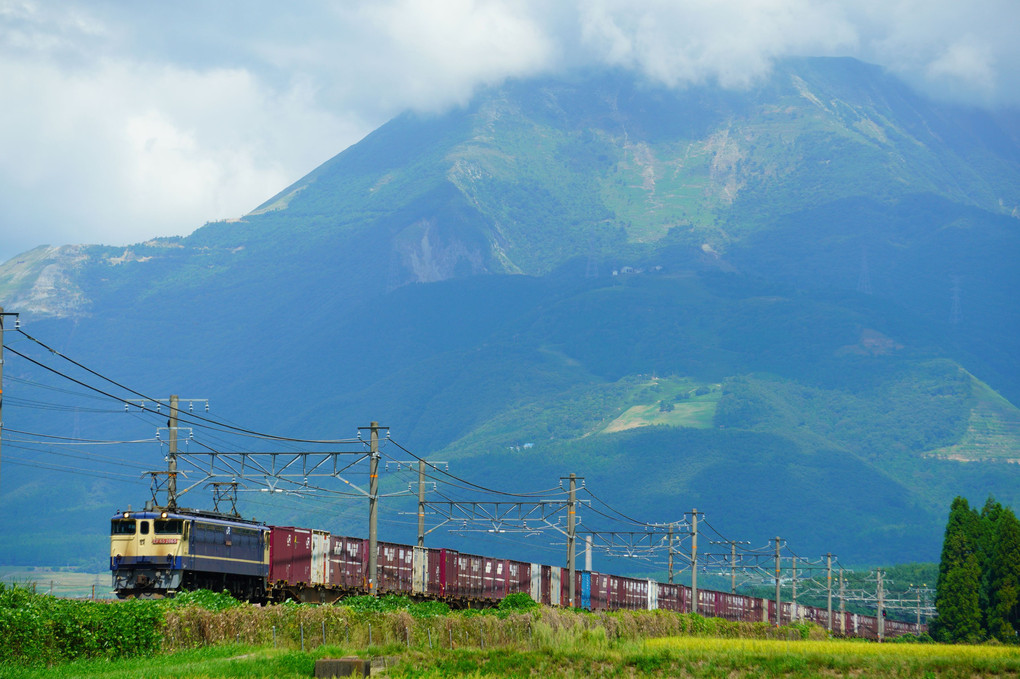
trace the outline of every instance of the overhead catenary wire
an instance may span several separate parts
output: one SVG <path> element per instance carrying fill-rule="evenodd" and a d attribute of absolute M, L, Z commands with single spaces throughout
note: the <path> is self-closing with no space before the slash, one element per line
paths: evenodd
<path fill-rule="evenodd" d="M 10 442 L 10 448 L 38 453 L 84 460 L 89 460 L 118 466 L 122 466 L 139 469 L 145 468 L 135 463 L 126 462 L 120 459 L 90 454 L 85 451 L 79 451 L 78 454 L 64 451 L 54 450 L 49 450 L 27 446 L 16 442 Z M 5 441 L 5 445 L 9 442 Z"/>
<path fill-rule="evenodd" d="M 562 488 L 558 487 L 551 489 L 529 493 L 525 493 L 502 491 L 490 488 L 480 485 L 459 477 L 430 463 L 424 458 L 417 455 L 396 441 L 391 438 L 387 439 L 405 453 L 411 456 L 416 460 L 425 462 L 426 466 L 433 469 L 446 477 L 451 478 L 473 489 L 483 491 L 491 494 L 512 497 L 531 498 L 548 496 L 551 492 L 562 493 Z"/>
<path fill-rule="evenodd" d="M 201 424 L 221 431 L 270 440 L 312 444 L 337 445 L 364 443 L 360 438 L 340 439 L 305 439 L 275 435 L 222 423 L 212 418 L 208 418 L 189 412 L 179 411 L 178 419 L 191 424 Z M 160 403 L 160 399 L 151 397 L 124 385 L 70 358 L 28 334 L 22 329 L 17 330 L 25 336 L 49 351 L 87 372 L 145 401 Z M 5 343 L 7 350 L 41 368 L 123 404 L 130 405 L 130 399 L 121 398 L 107 391 L 84 382 L 32 358 Z M 140 409 L 154 412 L 143 405 Z"/>
<path fill-rule="evenodd" d="M 5 427 L 3 431 L 18 434 L 25 436 L 33 436 L 39 438 L 56 439 L 67 443 L 50 442 L 48 445 L 109 445 L 126 444 L 149 443 L 158 441 L 154 438 L 129 440 L 106 440 L 88 439 L 30 432 Z M 17 441 L 17 439 L 5 438 L 5 442 L 10 441 Z"/>
<path fill-rule="evenodd" d="M 131 480 L 141 482 L 137 475 L 133 475 L 115 472 L 98 472 L 91 470 L 48 463 L 34 462 L 29 462 L 16 458 L 12 459 L 5 457 L 4 464 L 10 464 L 38 468 L 53 471 L 67 472 L 87 476 L 104 479 L 114 476 L 120 477 L 126 480 Z"/>

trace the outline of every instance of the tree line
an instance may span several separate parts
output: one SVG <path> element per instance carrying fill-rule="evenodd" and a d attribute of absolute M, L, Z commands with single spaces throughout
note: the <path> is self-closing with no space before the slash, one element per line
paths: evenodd
<path fill-rule="evenodd" d="M 992 638 L 1007 643 L 1018 643 L 1020 628 L 1020 523 L 1011 508 L 1003 506 L 990 497 L 980 511 L 970 507 L 965 497 L 956 497 L 951 506 L 944 539 L 936 588 L 936 607 L 938 615 L 929 626 L 932 636 L 939 641 L 973 643 Z"/>

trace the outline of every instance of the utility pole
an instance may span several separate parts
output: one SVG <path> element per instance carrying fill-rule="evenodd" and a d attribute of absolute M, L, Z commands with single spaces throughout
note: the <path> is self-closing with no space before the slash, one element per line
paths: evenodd
<path fill-rule="evenodd" d="M 587 535 L 585 539 L 585 570 L 590 573 L 592 570 L 592 535 Z"/>
<path fill-rule="evenodd" d="M 370 596 L 377 596 L 377 581 L 378 539 L 377 532 L 378 510 L 378 468 L 380 456 L 379 449 L 379 422 L 372 421 L 370 427 L 370 471 L 369 500 L 370 504 L 369 513 L 369 550 L 368 587 Z"/>
<path fill-rule="evenodd" d="M 730 545 L 730 560 L 729 562 L 731 574 L 731 586 L 730 590 L 731 594 L 734 594 L 736 589 L 736 544 L 751 544 L 746 541 L 729 540 L 713 541 L 709 540 L 710 544 L 715 545 Z"/>
<path fill-rule="evenodd" d="M 418 465 L 418 534 L 417 547 L 424 547 L 424 525 L 425 509 L 424 505 L 425 489 L 425 460 L 419 460 Z"/>
<path fill-rule="evenodd" d="M 791 610 L 791 623 L 795 622 L 797 617 L 797 577 L 796 573 L 797 557 L 793 555 L 792 560 L 792 587 Z"/>
<path fill-rule="evenodd" d="M 696 508 L 692 508 L 692 538 L 691 555 L 692 577 L 692 612 L 698 614 L 700 609 L 699 602 L 697 579 L 698 568 L 697 563 L 698 515 Z"/>
<path fill-rule="evenodd" d="M 187 456 L 181 454 L 179 443 L 179 417 L 181 400 L 177 394 L 171 394 L 169 399 L 150 399 L 155 405 L 155 411 L 148 407 L 149 399 L 128 399 L 124 400 L 126 412 L 130 403 L 137 404 L 142 410 L 159 413 L 163 404 L 168 404 L 169 415 L 167 422 L 168 439 L 167 470 L 165 474 L 167 479 L 166 486 L 166 509 L 177 510 L 179 493 L 177 487 L 178 466 L 179 458 Z M 159 489 L 158 477 L 164 476 L 164 472 L 148 472 L 152 477 L 154 485 L 153 490 L 153 502 L 157 503 L 157 493 Z M 193 409 L 195 402 L 205 402 L 205 411 L 209 411 L 208 399 L 184 399 L 188 404 L 189 411 Z M 188 493 L 197 483 L 183 490 L 180 494 Z M 160 426 L 157 430 L 157 439 L 159 436 Z"/>
<path fill-rule="evenodd" d="M 883 588 L 883 574 L 881 570 L 877 570 L 877 630 L 878 641 L 881 643 L 884 637 L 884 631 Z"/>
<path fill-rule="evenodd" d="M 736 556 L 736 541 L 731 541 L 731 594 L 735 594 L 736 580 L 736 570 L 735 566 Z"/>
<path fill-rule="evenodd" d="M 832 620 L 832 557 L 831 553 L 826 553 L 827 575 L 827 629 L 831 635 L 833 629 Z"/>
<path fill-rule="evenodd" d="M 668 530 L 668 584 L 674 584 L 674 573 L 673 550 L 673 527 L 670 523 Z"/>
<path fill-rule="evenodd" d="M 921 617 L 921 592 L 919 587 L 916 592 L 917 594 L 916 625 L 917 629 L 915 634 L 920 635 Z"/>
<path fill-rule="evenodd" d="M 780 537 L 776 535 L 775 540 L 775 598 L 776 618 L 775 623 L 777 627 L 781 624 L 781 607 L 780 584 Z"/>
<path fill-rule="evenodd" d="M 841 634 L 845 636 L 846 632 L 845 601 L 845 585 L 843 568 L 839 568 L 839 575 L 840 621 Z"/>
<path fill-rule="evenodd" d="M 178 433 L 178 409 L 179 399 L 177 394 L 171 394 L 170 399 L 170 414 L 168 422 L 169 434 L 168 474 L 167 499 L 168 509 L 173 510 L 177 509 L 176 477 L 177 473 Z"/>
<path fill-rule="evenodd" d="M 567 564 L 569 576 L 569 593 L 568 604 L 571 608 L 575 606 L 575 590 L 576 586 L 575 577 L 575 542 L 576 496 L 576 477 L 575 473 L 571 473 L 569 479 L 569 492 L 567 522 Z"/>

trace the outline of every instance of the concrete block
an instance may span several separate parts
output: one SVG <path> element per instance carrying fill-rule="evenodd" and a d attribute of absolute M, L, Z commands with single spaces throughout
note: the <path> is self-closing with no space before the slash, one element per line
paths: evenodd
<path fill-rule="evenodd" d="M 355 657 L 338 658 L 327 658 L 316 660 L 314 674 L 315 678 L 344 677 L 367 677 L 371 675 L 372 661 Z"/>

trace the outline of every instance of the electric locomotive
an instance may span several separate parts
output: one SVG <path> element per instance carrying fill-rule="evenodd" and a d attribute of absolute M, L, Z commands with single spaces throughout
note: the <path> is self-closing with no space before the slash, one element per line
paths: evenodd
<path fill-rule="evenodd" d="M 148 503 L 142 511 L 127 510 L 114 515 L 111 520 L 111 542 L 110 563 L 114 591 L 119 598 L 130 596 L 151 597 L 168 596 L 183 590 L 207 589 L 217 591 L 226 590 L 239 599 L 253 601 L 266 600 L 266 586 L 269 569 L 269 526 L 222 513 L 188 509 L 163 509 Z"/>

